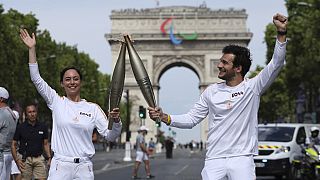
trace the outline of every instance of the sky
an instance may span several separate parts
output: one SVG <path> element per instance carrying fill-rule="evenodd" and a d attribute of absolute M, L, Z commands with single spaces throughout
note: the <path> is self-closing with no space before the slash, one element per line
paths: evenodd
<path fill-rule="evenodd" d="M 43 30 L 48 29 L 52 38 L 58 42 L 64 42 L 71 46 L 77 46 L 78 50 L 86 53 L 99 64 L 99 69 L 101 72 L 111 74 L 111 52 L 110 47 L 107 41 L 104 37 L 105 33 L 110 33 L 111 27 L 110 15 L 112 10 L 117 10 L 131 8 L 140 9 L 157 7 L 157 0 L 77 0 L 0 0 L 5 10 L 12 8 L 17 10 L 22 13 L 33 13 L 39 21 L 39 29 Z M 174 6 L 193 6 L 197 7 L 205 2 L 208 8 L 215 10 L 232 8 L 239 9 L 245 9 L 248 15 L 247 24 L 249 31 L 253 33 L 253 37 L 248 47 L 251 51 L 253 60 L 251 71 L 258 65 L 264 66 L 266 51 L 266 45 L 264 42 L 264 33 L 266 25 L 272 22 L 272 16 L 278 12 L 287 16 L 284 0 L 268 0 L 268 1 L 254 0 L 159 0 L 159 7 Z M 189 69 L 180 67 L 175 67 L 167 71 L 160 79 L 160 85 L 159 104 L 167 113 L 174 114 L 186 113 L 198 99 L 200 93 L 198 88 L 199 80 L 195 74 Z M 177 141 L 184 143 L 193 139 L 199 141 L 200 135 L 200 129 L 199 125 L 192 130 L 181 130 L 174 128 L 172 129 L 177 132 Z M 166 132 L 168 132 L 168 127 L 161 127 Z M 183 81 L 186 76 L 188 79 L 188 84 Z"/>

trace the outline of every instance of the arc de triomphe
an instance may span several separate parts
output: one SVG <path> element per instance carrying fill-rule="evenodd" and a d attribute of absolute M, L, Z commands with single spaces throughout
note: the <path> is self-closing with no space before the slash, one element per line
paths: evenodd
<path fill-rule="evenodd" d="M 223 47 L 229 44 L 235 44 L 247 46 L 252 36 L 246 25 L 247 14 L 244 9 L 240 10 L 231 9 L 225 10 L 212 10 L 206 7 L 172 6 L 138 10 L 136 9 L 113 10 L 110 17 L 112 24 L 111 33 L 105 35 L 111 47 L 112 55 L 112 64 L 114 68 L 119 52 L 120 44 L 113 40 L 121 38 L 120 33 L 128 33 L 134 41 L 134 46 L 146 68 L 153 86 L 156 99 L 158 103 L 160 86 L 159 82 L 162 75 L 169 69 L 176 66 L 182 66 L 190 69 L 196 74 L 199 79 L 199 94 L 211 83 L 218 82 L 216 66 L 221 55 L 221 51 Z M 156 136 L 157 128 L 154 122 L 148 118 L 148 114 L 146 120 L 142 122 L 138 115 L 139 105 L 148 106 L 145 101 L 133 75 L 129 61 L 128 54 L 126 60 L 126 76 L 124 89 L 128 89 L 132 105 L 130 119 L 131 119 L 130 130 L 132 133 L 131 142 L 134 142 L 139 127 L 143 122 L 150 130 L 146 139 Z M 206 142 L 208 127 L 207 119 L 201 123 L 201 141 Z"/>

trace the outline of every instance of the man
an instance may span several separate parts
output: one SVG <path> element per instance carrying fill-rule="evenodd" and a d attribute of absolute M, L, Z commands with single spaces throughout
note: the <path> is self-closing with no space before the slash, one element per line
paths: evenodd
<path fill-rule="evenodd" d="M 311 136 L 307 138 L 306 139 L 306 143 L 310 149 L 312 147 L 315 145 L 320 145 L 320 138 L 318 137 L 319 133 L 319 128 L 314 126 L 310 128 L 310 130 Z"/>
<path fill-rule="evenodd" d="M 244 78 L 246 74 L 249 70 L 251 65 L 250 51 L 247 48 L 234 45 L 227 46 L 222 50 L 223 54 L 217 67 L 219 71 L 218 77 L 225 82 L 212 84 L 201 94 L 200 99 L 195 105 L 187 114 L 179 115 L 170 115 L 163 113 L 161 108 L 148 108 L 150 117 L 153 119 L 159 118 L 165 123 L 173 127 L 186 128 L 191 128 L 195 126 L 208 116 L 209 126 L 207 151 L 205 164 L 201 174 L 203 180 L 214 180 L 221 179 L 242 180 L 255 179 L 255 167 L 253 159 L 253 155 L 257 154 L 257 147 L 258 143 L 257 138 L 257 117 L 260 97 L 275 79 L 284 64 L 286 48 L 286 36 L 287 18 L 280 14 L 273 15 L 273 22 L 278 31 L 277 39 L 272 60 L 269 63 L 257 76 L 251 79 Z"/>
<path fill-rule="evenodd" d="M 6 180 L 10 178 L 11 164 L 12 160 L 11 151 L 10 147 L 12 140 L 16 127 L 16 122 L 17 118 L 12 110 L 8 107 L 7 103 L 9 98 L 9 94 L 7 90 L 5 88 L 1 87 L 0 88 L 0 179 L 2 180 Z"/>
<path fill-rule="evenodd" d="M 172 137 L 168 136 L 165 141 L 166 157 L 168 159 L 172 159 L 173 150 L 174 144 L 174 139 Z"/>
<path fill-rule="evenodd" d="M 39 122 L 37 118 L 37 107 L 33 104 L 28 104 L 25 109 L 26 118 L 27 120 L 23 123 L 18 125 L 12 143 L 12 154 L 15 161 L 18 167 L 21 172 L 22 179 L 30 180 L 33 176 L 36 179 L 43 179 L 43 180 L 47 178 L 47 171 L 46 162 L 43 155 L 44 150 L 48 159 L 47 165 L 50 165 L 51 158 L 48 140 L 48 130 L 47 126 Z M 18 153 L 17 152 L 17 143 L 20 142 Z"/>
<path fill-rule="evenodd" d="M 155 146 L 155 141 L 154 143 L 153 138 L 151 138 L 148 144 L 148 150 L 150 154 L 150 156 L 152 156 L 154 152 Z"/>
<path fill-rule="evenodd" d="M 154 177 L 150 172 L 149 152 L 147 149 L 145 141 L 145 138 L 144 138 L 147 133 L 148 129 L 144 126 L 141 126 L 138 131 L 139 134 L 138 135 L 136 139 L 136 160 L 135 164 L 132 178 L 135 179 L 137 179 L 137 173 L 140 165 L 142 161 L 144 162 L 145 166 L 146 173 L 147 175 L 147 179 L 150 179 Z"/>

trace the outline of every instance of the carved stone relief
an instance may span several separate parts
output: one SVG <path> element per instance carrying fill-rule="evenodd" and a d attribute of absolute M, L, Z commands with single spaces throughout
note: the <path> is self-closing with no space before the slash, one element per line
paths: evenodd
<path fill-rule="evenodd" d="M 220 59 L 211 59 L 210 62 L 210 76 L 212 77 L 216 77 L 218 73 L 217 64 L 218 66 L 219 60 Z"/>

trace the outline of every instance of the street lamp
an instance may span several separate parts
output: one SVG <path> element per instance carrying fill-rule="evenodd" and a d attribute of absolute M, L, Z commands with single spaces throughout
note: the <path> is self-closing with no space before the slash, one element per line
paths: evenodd
<path fill-rule="evenodd" d="M 124 92 L 126 92 L 125 97 L 127 102 L 126 105 L 127 116 L 126 117 L 126 136 L 125 153 L 125 158 L 124 156 L 123 161 L 129 161 L 133 160 L 131 158 L 131 148 L 130 139 L 131 133 L 129 128 L 130 122 L 130 113 L 129 96 L 129 91 L 128 89 Z"/>
<path fill-rule="evenodd" d="M 130 111 L 129 96 L 129 91 L 127 88 L 126 93 L 126 97 L 125 95 L 126 101 L 126 114 L 127 112 L 126 121 L 126 142 L 129 142 L 130 140 L 130 136 L 131 138 L 130 133 L 130 128 L 129 130 L 130 122 Z"/>

